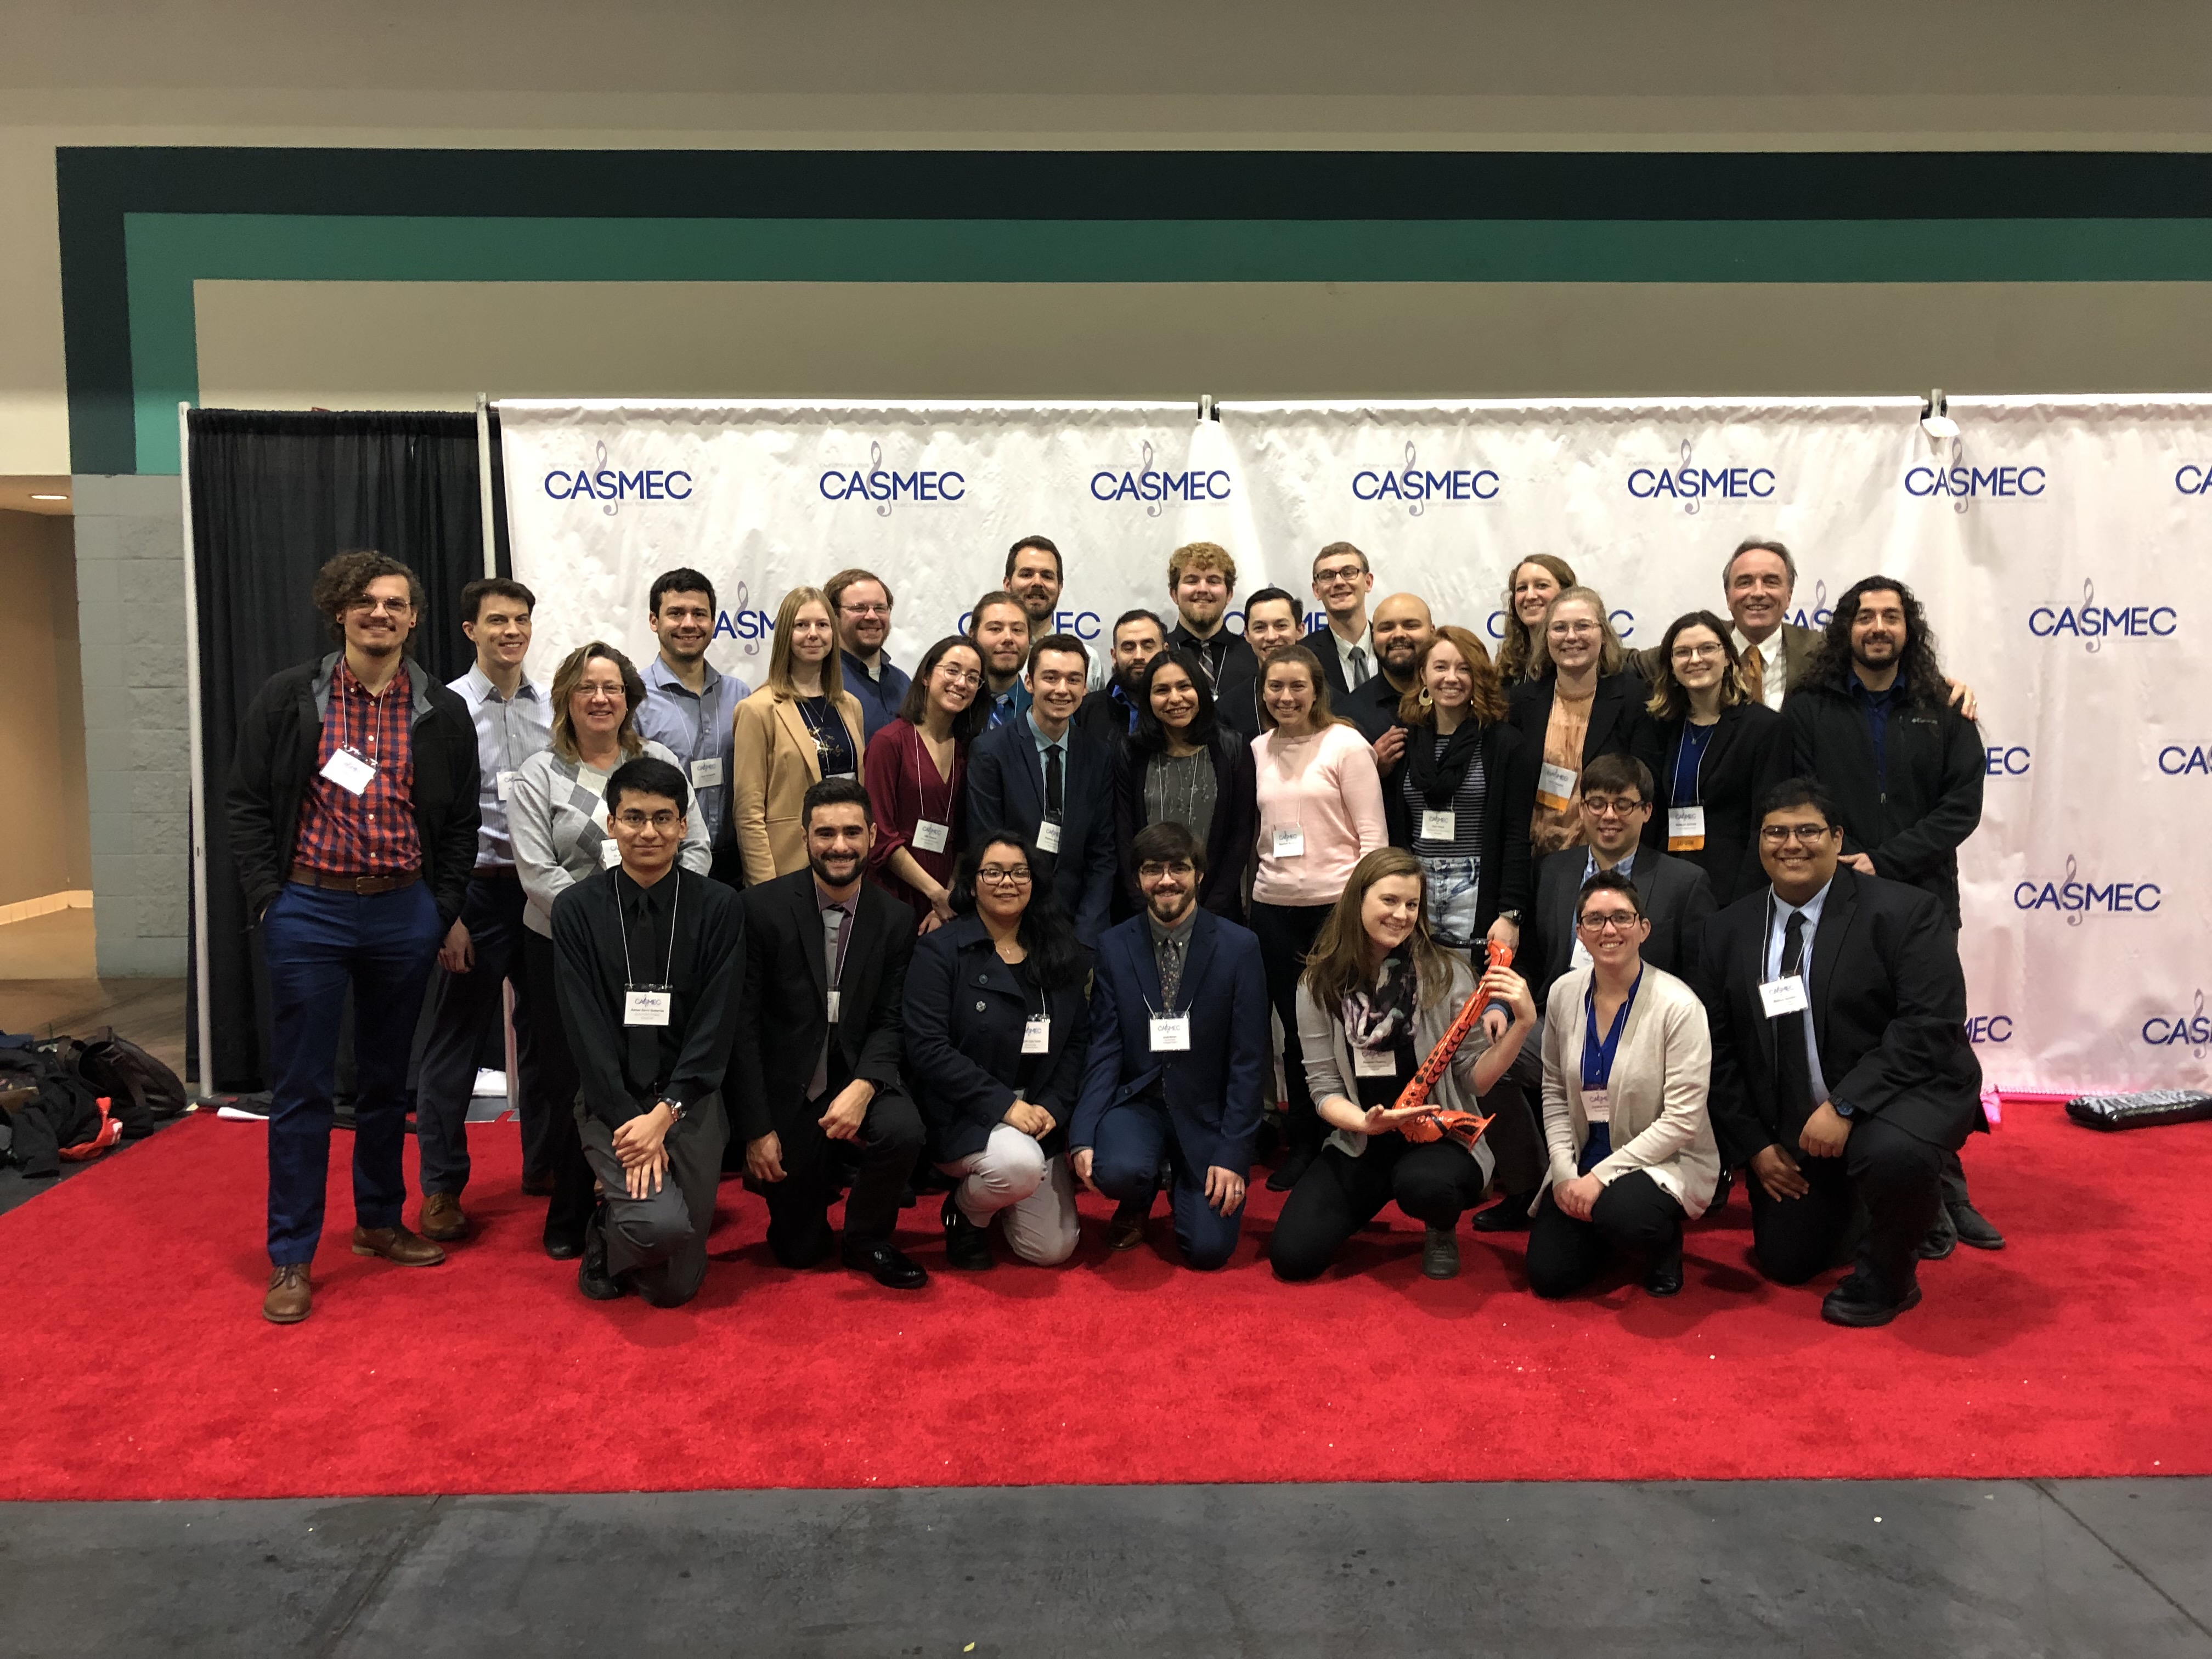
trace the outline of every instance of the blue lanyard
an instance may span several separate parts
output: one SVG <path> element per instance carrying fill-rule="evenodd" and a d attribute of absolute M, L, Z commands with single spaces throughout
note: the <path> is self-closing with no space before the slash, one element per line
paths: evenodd
<path fill-rule="evenodd" d="M 1582 1061 L 1581 1084 L 1583 1090 L 1608 1089 L 1610 1074 L 1618 1045 L 1641 984 L 1642 970 L 1640 966 L 1638 977 L 1613 1020 L 1610 1030 L 1601 1041 L 1596 1036 L 1594 993 L 1595 972 L 1585 992 L 1585 1030 Z"/>

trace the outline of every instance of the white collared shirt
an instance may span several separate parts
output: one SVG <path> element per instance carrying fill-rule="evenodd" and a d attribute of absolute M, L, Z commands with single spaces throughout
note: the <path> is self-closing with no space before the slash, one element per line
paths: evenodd
<path fill-rule="evenodd" d="M 1367 678 L 1370 679 L 1381 671 L 1376 653 L 1370 625 L 1360 637 L 1348 641 L 1325 623 L 1324 628 L 1334 646 L 1347 689 L 1355 689 L 1360 682 L 1356 679 L 1351 653 L 1356 648 L 1364 652 Z"/>
<path fill-rule="evenodd" d="M 1801 911 L 1805 919 L 1799 971 L 1807 988 L 1807 1006 L 1800 1015 L 1814 1103 L 1830 1099 L 1817 1047 L 1811 1004 L 1814 939 L 1826 898 L 1832 887 L 1832 879 L 1802 905 L 1792 907 L 1770 888 L 1771 902 L 1771 921 L 1764 962 L 1765 980 L 1771 981 L 1779 976 L 1788 919 Z"/>

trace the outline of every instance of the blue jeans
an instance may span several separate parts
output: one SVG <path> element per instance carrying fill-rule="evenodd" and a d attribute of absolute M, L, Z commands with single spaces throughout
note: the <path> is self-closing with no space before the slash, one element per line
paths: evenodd
<path fill-rule="evenodd" d="M 1463 950 L 1474 945 L 1480 898 L 1480 862 L 1475 858 L 1432 857 L 1424 855 L 1419 859 L 1424 869 L 1427 916 L 1431 931 L 1439 944 Z"/>
<path fill-rule="evenodd" d="M 419 881 L 392 893 L 361 896 L 287 883 L 260 923 L 271 996 L 270 1114 L 269 1123 L 268 1249 L 272 1263 L 282 1266 L 311 1261 L 323 1228 L 335 1059 L 347 987 L 354 992 L 356 1074 L 354 1195 L 358 1225 L 373 1230 L 399 1225 L 405 1193 L 403 1158 L 407 1108 L 405 1070 L 429 972 L 444 930 L 428 887 Z"/>
<path fill-rule="evenodd" d="M 1092 1180 L 1103 1194 L 1119 1201 L 1144 1200 L 1148 1206 L 1157 1189 L 1163 1160 L 1171 1167 L 1171 1209 L 1176 1241 L 1188 1267 L 1209 1270 L 1224 1266 L 1237 1245 L 1243 1208 L 1223 1217 L 1206 1201 L 1205 1170 L 1188 1166 L 1164 1102 L 1139 1099 L 1109 1109 L 1099 1120 L 1093 1148 Z"/>

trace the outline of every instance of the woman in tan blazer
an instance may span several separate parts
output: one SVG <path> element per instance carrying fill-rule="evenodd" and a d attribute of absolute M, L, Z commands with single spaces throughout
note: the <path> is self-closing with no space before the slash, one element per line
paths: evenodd
<path fill-rule="evenodd" d="M 1577 930 L 1592 962 L 1556 980 L 1548 997 L 1543 1047 L 1545 1127 L 1551 1164 L 1547 1188 L 1539 1196 L 1526 1256 L 1530 1286 L 1540 1297 L 1564 1297 L 1591 1281 L 1616 1249 L 1639 1253 L 1645 1262 L 1644 1287 L 1652 1296 L 1672 1296 L 1680 1290 L 1683 1221 L 1703 1214 L 1717 1187 L 1720 1162 L 1707 1109 L 1712 1046 L 1705 1012 L 1697 995 L 1680 980 L 1641 961 L 1640 949 L 1650 930 L 1632 880 L 1605 871 L 1586 881 L 1577 901 Z"/>
<path fill-rule="evenodd" d="M 806 866 L 801 811 L 805 790 L 827 775 L 858 779 L 864 747 L 862 712 L 857 699 L 842 687 L 835 630 L 828 599 L 817 587 L 801 586 L 785 595 L 776 617 L 767 683 L 738 704 L 733 719 L 732 809 L 746 883 L 754 885 Z"/>

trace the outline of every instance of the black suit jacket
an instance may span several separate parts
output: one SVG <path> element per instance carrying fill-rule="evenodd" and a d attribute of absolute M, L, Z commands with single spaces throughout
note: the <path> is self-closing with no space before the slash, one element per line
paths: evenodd
<path fill-rule="evenodd" d="M 1321 627 L 1307 633 L 1300 641 L 1320 659 L 1331 693 L 1333 705 L 1352 691 L 1336 638 L 1324 619 Z M 1371 624 L 1365 643 L 1370 683 L 1381 672 L 1381 665 L 1371 641 Z"/>
<path fill-rule="evenodd" d="M 1199 902 L 1209 911 L 1237 921 L 1243 917 L 1244 875 L 1255 846 L 1257 826 L 1255 766 L 1250 744 L 1236 732 L 1217 728 L 1207 746 L 1214 775 L 1216 800 L 1206 842 L 1206 868 L 1199 890 Z M 1131 843 L 1145 823 L 1144 786 L 1151 765 L 1162 757 L 1131 743 L 1123 745 L 1115 757 L 1115 811 L 1117 862 L 1122 899 L 1131 915 L 1142 912 L 1146 904 L 1137 884 Z"/>
<path fill-rule="evenodd" d="M 820 1115 L 805 1097 L 828 1027 L 824 934 L 811 870 L 802 869 L 744 890 L 745 985 L 732 1052 L 726 1100 L 734 1134 L 746 1142 L 785 1127 L 799 1112 Z M 853 905 L 854 916 L 843 957 L 836 1042 L 850 1079 L 868 1080 L 880 1094 L 901 1087 L 903 986 L 914 946 L 914 912 L 872 883 L 863 881 Z"/>
<path fill-rule="evenodd" d="M 1332 690 L 1331 711 L 1351 720 L 1372 744 L 1397 722 L 1401 695 L 1379 671 L 1363 687 L 1346 692 L 1340 697 Z"/>
<path fill-rule="evenodd" d="M 1072 723 L 1112 750 L 1129 736 L 1132 704 L 1117 694 L 1119 687 L 1111 683 L 1086 694 L 1072 719 Z"/>
<path fill-rule="evenodd" d="M 1212 689 L 1218 702 L 1227 698 L 1237 688 L 1250 683 L 1258 676 L 1258 656 L 1241 635 L 1224 628 L 1211 638 L 1221 642 L 1219 667 L 1212 676 Z M 1166 649 L 1198 659 L 1202 665 L 1212 659 L 1205 641 L 1200 641 L 1180 620 L 1165 639 Z"/>
<path fill-rule="evenodd" d="M 1644 962 L 1698 988 L 1702 967 L 1700 953 L 1705 927 L 1717 908 L 1708 874 L 1692 862 L 1644 847 L 1638 850 L 1630 873 L 1642 910 L 1652 927 L 1640 953 Z M 1571 969 L 1576 938 L 1574 912 L 1590 855 L 1588 848 L 1577 846 L 1554 853 L 1538 861 L 1535 902 L 1523 932 L 1524 949 L 1516 962 L 1528 979 L 1540 1010 L 1554 981 Z"/>
<path fill-rule="evenodd" d="M 1518 730 L 1501 720 L 1485 729 L 1480 748 L 1486 781 L 1483 811 L 1481 860 L 1474 930 L 1480 937 L 1504 908 L 1527 913 L 1534 891 L 1529 826 L 1534 810 L 1540 744 L 1530 745 Z M 1381 779 L 1389 844 L 1410 848 L 1418 820 L 1405 793 L 1407 761 L 1403 750 L 1397 763 Z M 1431 738 L 1425 727 L 1419 733 L 1408 729 L 1407 744 Z"/>
<path fill-rule="evenodd" d="M 1113 766 L 1109 750 L 1070 722 L 1066 736 L 1064 797 L 1059 852 L 1037 854 L 1060 904 L 1074 922 L 1078 937 L 1092 946 L 1108 925 L 1116 866 L 1113 808 Z M 968 763 L 968 845 L 981 848 L 994 833 L 1012 832 L 1035 845 L 1045 811 L 1043 769 L 1026 716 L 980 734 L 970 748 Z"/>
<path fill-rule="evenodd" d="M 1966 1033 L 1966 994 L 1954 933 L 1936 902 L 1924 891 L 1838 866 L 1813 940 L 1809 991 L 1816 1045 L 1830 1098 L 1942 1147 L 1956 1149 L 1973 1128 L 1987 1127 L 1979 1108 L 1981 1071 Z M 1770 1144 L 1794 1150 L 1810 1107 L 1784 1113 L 1776 1102 L 1775 1045 L 1784 1026 L 1796 1035 L 1796 1016 L 1765 1017 L 1759 993 L 1765 965 L 1770 888 L 1747 896 L 1715 915 L 1705 928 L 1701 994 L 1705 999 L 1712 1036 L 1711 1115 L 1727 1164 L 1739 1167 Z"/>
<path fill-rule="evenodd" d="M 1643 708 L 1650 689 L 1638 673 L 1626 669 L 1597 679 L 1582 757 L 1583 765 L 1606 753 L 1633 754 L 1641 738 L 1641 728 L 1649 721 Z M 1540 765 L 1544 741 L 1554 699 L 1554 678 L 1549 675 L 1541 679 L 1523 681 L 1510 689 L 1508 719 L 1532 744 Z"/>
<path fill-rule="evenodd" d="M 1767 883 L 1757 845 L 1758 804 L 1771 787 L 1793 775 L 1792 752 L 1787 726 L 1779 714 L 1760 704 L 1723 707 L 1705 751 L 1698 779 L 1699 794 L 1705 810 L 1705 847 L 1675 854 L 1702 867 L 1711 879 L 1716 901 L 1724 905 Z M 1645 845 L 1663 850 L 1667 843 L 1667 811 L 1674 803 L 1672 761 L 1685 721 L 1646 719 L 1638 731 L 1636 755 L 1650 767 L 1656 781 L 1655 809 L 1644 836 Z"/>

